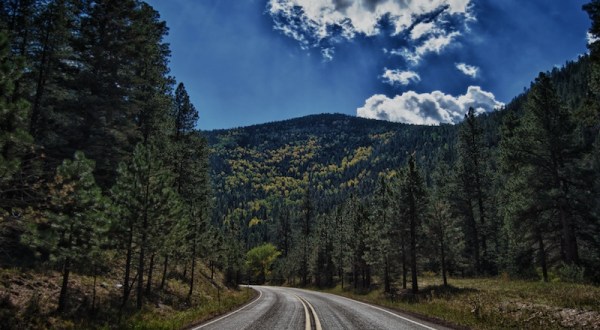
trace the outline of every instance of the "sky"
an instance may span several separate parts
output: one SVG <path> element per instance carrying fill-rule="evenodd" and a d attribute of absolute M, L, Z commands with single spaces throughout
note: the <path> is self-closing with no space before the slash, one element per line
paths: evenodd
<path fill-rule="evenodd" d="M 205 130 L 238 127 L 322 113 L 341 113 L 363 117 L 426 125 L 460 122 L 470 106 L 481 112 L 495 111 L 523 91 L 539 73 L 573 60 L 587 52 L 587 31 L 591 22 L 581 8 L 588 0 L 264 0 L 147 0 L 160 14 L 171 30 L 165 40 L 171 47 L 171 73 L 178 81 L 184 83 L 192 101 L 200 113 L 199 128 Z"/>

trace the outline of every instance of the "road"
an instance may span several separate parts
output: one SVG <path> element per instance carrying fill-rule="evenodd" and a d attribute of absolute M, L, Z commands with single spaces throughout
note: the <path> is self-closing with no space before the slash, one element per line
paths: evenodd
<path fill-rule="evenodd" d="M 312 330 L 336 329 L 448 329 L 441 326 L 390 310 L 335 295 L 292 288 L 261 286 L 251 286 L 260 293 L 257 299 L 239 309 L 220 317 L 195 327 L 191 330 L 202 330 L 253 329 L 266 329 L 270 330 L 287 329 Z"/>

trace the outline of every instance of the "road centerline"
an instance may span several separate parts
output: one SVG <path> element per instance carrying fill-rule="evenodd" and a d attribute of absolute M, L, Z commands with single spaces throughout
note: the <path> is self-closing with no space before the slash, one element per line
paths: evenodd
<path fill-rule="evenodd" d="M 317 314 L 311 303 L 305 298 L 298 296 L 298 298 L 305 302 L 307 304 L 311 311 L 315 321 L 315 324 L 316 330 L 322 330 L 321 324 Z"/>
<path fill-rule="evenodd" d="M 302 305 L 304 309 L 305 315 L 305 330 L 311 330 L 312 328 L 310 316 L 308 309 L 303 299 L 294 293 L 292 293 L 300 302 Z"/>

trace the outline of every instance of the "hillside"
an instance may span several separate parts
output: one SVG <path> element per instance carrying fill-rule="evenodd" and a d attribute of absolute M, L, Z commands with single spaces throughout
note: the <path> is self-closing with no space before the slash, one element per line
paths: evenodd
<path fill-rule="evenodd" d="M 226 260 L 229 276 L 239 278 L 242 262 L 232 250 L 244 251 L 265 243 L 274 243 L 284 253 L 276 272 L 299 275 L 310 261 L 313 276 L 318 277 L 319 262 L 314 252 L 298 252 L 299 246 L 318 242 L 320 238 L 314 236 L 315 230 L 335 230 L 329 222 L 351 217 L 357 221 L 355 233 L 377 226 L 381 212 L 404 212 L 398 206 L 398 188 L 407 170 L 406 165 L 412 154 L 430 198 L 436 198 L 447 205 L 451 223 L 444 224 L 461 234 L 455 238 L 457 247 L 451 262 L 452 272 L 497 274 L 501 269 L 525 277 L 536 277 L 533 253 L 537 249 L 535 236 L 519 227 L 532 212 L 540 213 L 537 217 L 546 219 L 545 210 L 519 210 L 518 202 L 526 198 L 517 194 L 527 187 L 506 186 L 508 181 L 518 179 L 523 168 L 510 168 L 526 156 L 514 154 L 514 149 L 534 138 L 528 131 L 527 113 L 531 107 L 531 94 L 543 80 L 556 96 L 562 112 L 565 133 L 557 133 L 560 140 L 545 145 L 564 143 L 578 145 L 563 157 L 570 157 L 569 175 L 593 176 L 592 154 L 598 129 L 595 108 L 589 105 L 588 84 L 591 67 L 589 57 L 585 56 L 540 76 L 530 88 L 497 111 L 475 117 L 458 125 L 422 126 L 371 120 L 338 114 L 323 114 L 247 127 L 204 132 L 210 148 L 211 175 L 213 183 L 213 225 L 224 224 L 224 235 L 230 244 L 230 254 Z M 544 252 L 553 266 L 560 267 L 561 244 L 557 230 L 560 226 L 549 212 L 547 228 L 541 229 L 549 242 Z M 584 228 L 595 226 L 594 216 L 583 209 L 574 211 L 574 220 Z M 597 272 L 595 251 L 585 255 L 587 277 Z M 372 239 L 356 248 L 377 249 L 381 237 L 360 237 L 360 241 Z M 571 193 L 572 203 L 585 206 L 593 196 Z M 578 232 L 581 237 L 581 248 L 594 250 L 593 238 Z M 369 272 L 371 253 L 359 250 L 357 258 L 367 264 L 365 270 Z M 583 192 L 593 180 L 572 183 Z M 426 258 L 422 267 L 436 267 L 438 260 Z M 522 235 L 523 244 L 512 243 L 508 237 Z M 326 257 L 331 258 L 331 250 L 339 242 L 324 248 Z M 341 278 L 344 266 L 340 258 L 336 277 Z M 519 138 L 511 137 L 520 129 L 524 135 Z M 288 258 L 288 251 L 301 254 Z M 400 216 L 392 216 L 393 221 L 402 221 Z M 542 191 L 549 191 L 556 188 L 538 188 Z M 542 148 L 541 157 L 548 155 Z M 427 214 L 422 221 L 430 221 Z M 557 204 L 548 204 L 550 210 Z M 522 184 L 515 180 L 512 185 Z"/>
<path fill-rule="evenodd" d="M 317 209 L 322 212 L 328 211 L 354 193 L 362 197 L 370 195 L 375 187 L 374 180 L 382 173 L 392 174 L 405 164 L 408 155 L 414 152 L 417 158 L 417 162 L 425 174 L 430 175 L 440 162 L 451 164 L 456 161 L 458 132 L 461 125 L 422 126 L 367 119 L 340 114 L 319 114 L 277 122 L 230 129 L 204 132 L 211 150 L 210 162 L 214 193 L 216 198 L 214 221 L 218 222 L 231 217 L 239 218 L 243 212 L 247 224 L 252 218 L 267 219 L 275 200 L 286 200 L 296 205 L 302 198 L 306 184 L 310 181 L 316 195 Z M 587 73 L 590 69 L 589 58 L 585 56 L 567 63 L 561 69 L 555 68 L 549 73 L 558 93 L 566 104 L 573 109 L 581 109 L 584 102 L 588 83 Z M 486 146 L 495 154 L 499 143 L 502 120 L 507 112 L 521 114 L 527 95 L 527 91 L 515 98 L 499 111 L 479 116 Z M 581 116 L 587 116 L 582 110 L 578 110 Z M 492 164 L 494 171 L 497 164 Z"/>
<path fill-rule="evenodd" d="M 322 114 L 284 121 L 228 130 L 211 131 L 205 133 L 211 149 L 211 164 L 215 190 L 218 201 L 215 210 L 228 210 L 223 216 L 239 213 L 244 206 L 249 218 L 268 215 L 268 206 L 277 199 L 284 198 L 293 202 L 301 200 L 308 180 L 313 185 L 319 210 L 325 211 L 354 193 L 365 196 L 373 190 L 372 182 L 379 174 L 395 171 L 405 163 L 408 154 L 416 151 L 421 165 L 427 168 L 433 167 L 441 150 L 451 155 L 457 127 L 448 125 L 438 126 L 420 126 L 365 119 L 339 114 Z"/>

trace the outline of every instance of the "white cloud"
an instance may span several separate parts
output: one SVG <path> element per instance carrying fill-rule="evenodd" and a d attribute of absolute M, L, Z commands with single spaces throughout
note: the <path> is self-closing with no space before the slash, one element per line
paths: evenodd
<path fill-rule="evenodd" d="M 456 31 L 449 33 L 443 32 L 445 31 L 440 31 L 440 33 L 432 36 L 424 41 L 420 44 L 412 49 L 408 48 L 400 50 L 392 50 L 390 54 L 400 55 L 410 62 L 415 65 L 419 63 L 424 55 L 431 53 L 435 53 L 439 54 L 442 50 L 451 44 L 454 39 L 460 35 L 460 33 Z"/>
<path fill-rule="evenodd" d="M 334 43 L 352 39 L 358 34 L 366 36 L 373 36 L 381 33 L 380 24 L 384 18 L 389 22 L 392 28 L 391 36 L 397 36 L 406 32 L 415 40 L 428 35 L 434 34 L 435 36 L 424 41 L 421 51 L 425 52 L 431 49 L 442 49 L 445 45 L 435 47 L 435 43 L 450 42 L 456 35 L 449 31 L 457 27 L 450 27 L 448 17 L 454 17 L 467 21 L 472 17 L 470 6 L 471 0 L 293 0 L 268 0 L 267 11 L 272 17 L 274 21 L 274 28 L 299 42 L 303 48 L 328 48 Z M 427 22 L 419 21 L 426 16 L 430 16 Z"/>
<path fill-rule="evenodd" d="M 396 69 L 392 69 L 392 70 L 385 68 L 384 74 L 381 77 L 385 83 L 392 85 L 402 85 L 406 86 L 412 82 L 417 82 L 421 79 L 418 73 L 411 71 L 403 71 Z"/>
<path fill-rule="evenodd" d="M 599 41 L 600 39 L 596 36 L 589 32 L 587 32 L 586 37 L 588 46 L 589 45 L 590 45 L 597 41 Z"/>
<path fill-rule="evenodd" d="M 425 35 L 429 34 L 438 30 L 433 22 L 427 22 L 425 23 L 419 23 L 412 28 L 410 35 L 413 40 L 416 40 L 420 38 Z"/>
<path fill-rule="evenodd" d="M 335 49 L 332 47 L 328 47 L 330 48 L 322 48 L 321 51 L 324 61 L 328 62 L 329 61 L 333 60 L 333 56 L 335 52 Z"/>
<path fill-rule="evenodd" d="M 365 101 L 365 105 L 357 110 L 357 116 L 360 117 L 423 125 L 437 125 L 443 123 L 455 124 L 463 120 L 464 116 L 470 107 L 474 108 L 478 114 L 493 111 L 497 108 L 502 107 L 504 104 L 496 100 L 492 93 L 484 91 L 478 86 L 470 86 L 465 94 L 457 97 L 437 91 L 421 94 L 411 91 L 398 95 L 393 98 L 378 94 L 371 97 Z"/>
<path fill-rule="evenodd" d="M 456 68 L 464 74 L 473 78 L 475 78 L 478 76 L 479 72 L 480 69 L 478 67 L 470 65 L 463 63 L 455 63 Z"/>

